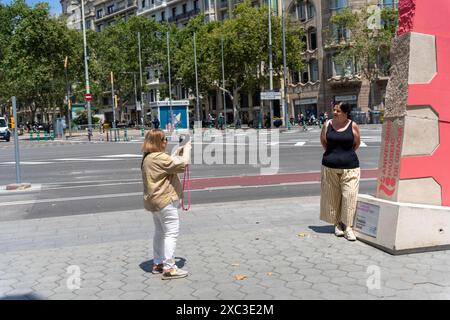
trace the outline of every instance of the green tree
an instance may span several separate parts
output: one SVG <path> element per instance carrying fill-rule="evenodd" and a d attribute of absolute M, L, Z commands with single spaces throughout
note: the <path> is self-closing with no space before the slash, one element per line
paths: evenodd
<path fill-rule="evenodd" d="M 15 95 L 21 108 L 29 108 L 33 120 L 38 107 L 48 120 L 47 112 L 54 112 L 63 106 L 66 93 L 64 62 L 66 56 L 76 60 L 80 59 L 78 48 L 79 37 L 77 32 L 67 29 L 64 19 L 57 19 L 50 16 L 48 5 L 44 3 L 39 3 L 33 8 L 26 5 L 23 0 L 14 1 L 10 6 L 3 6 L 0 11 L 3 18 L 0 29 L 1 34 L 0 39 L 3 45 L 1 53 L 0 76 L 2 84 L 0 88 L 0 97 L 7 100 L 10 96 Z"/>
<path fill-rule="evenodd" d="M 234 120 L 238 119 L 240 111 L 240 92 L 252 93 L 268 82 L 268 8 L 264 6 L 257 8 L 251 6 L 250 2 L 246 1 L 235 8 L 233 12 L 233 17 L 222 22 L 213 22 L 205 23 L 202 16 L 190 21 L 187 27 L 179 32 L 179 46 L 176 54 L 177 74 L 188 88 L 195 88 L 194 60 L 192 38 L 192 33 L 196 32 L 200 92 L 205 96 L 211 89 L 219 89 L 226 92 L 233 101 Z M 289 23 L 287 29 L 287 37 L 288 65 L 293 68 L 301 68 L 303 63 L 301 53 L 303 46 L 301 39 L 303 31 L 299 25 L 294 23 Z M 282 77 L 281 22 L 280 17 L 272 16 L 273 50 L 273 64 L 276 79 Z M 224 44 L 225 88 L 222 84 L 221 49 L 222 38 Z"/>
<path fill-rule="evenodd" d="M 337 46 L 339 53 L 336 58 L 336 62 L 344 67 L 348 65 L 349 61 L 355 61 L 361 75 L 368 80 L 371 86 L 371 104 L 374 104 L 374 88 L 376 81 L 379 77 L 388 75 L 390 64 L 389 56 L 390 54 L 391 42 L 395 34 L 398 18 L 398 13 L 396 9 L 385 7 L 381 8 L 379 13 L 380 20 L 377 22 L 377 9 L 373 6 L 368 5 L 356 11 L 346 9 L 332 17 L 331 21 L 336 27 L 336 29 L 345 30 L 351 35 L 347 38 L 337 39 L 335 34 L 328 38 L 329 46 L 333 42 Z"/>
<path fill-rule="evenodd" d="M 109 26 L 99 33 L 91 34 L 91 61 L 93 69 L 94 80 L 97 84 L 96 93 L 100 96 L 111 92 L 111 86 L 110 75 L 112 71 L 114 75 L 114 81 L 115 93 L 120 96 L 119 105 L 119 111 L 125 105 L 130 102 L 134 102 L 134 84 L 133 73 L 135 73 L 137 78 L 137 83 L 139 86 L 139 63 L 138 32 L 140 32 L 141 40 L 142 68 L 144 68 L 149 65 L 157 64 L 161 59 L 162 49 L 160 33 L 164 26 L 151 19 L 141 16 L 135 16 L 125 20 L 120 20 L 117 24 Z M 145 86 L 144 88 L 138 88 L 139 93 L 141 89 L 146 90 Z"/>

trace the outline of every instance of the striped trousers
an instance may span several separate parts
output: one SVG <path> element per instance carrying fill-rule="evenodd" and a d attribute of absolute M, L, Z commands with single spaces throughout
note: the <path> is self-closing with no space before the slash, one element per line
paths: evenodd
<path fill-rule="evenodd" d="M 334 224 L 341 222 L 347 226 L 352 227 L 356 210 L 357 198 L 359 190 L 360 172 L 360 168 L 350 169 L 335 169 L 322 166 L 321 171 L 321 191 L 320 214 L 320 220 L 336 225 Z"/>

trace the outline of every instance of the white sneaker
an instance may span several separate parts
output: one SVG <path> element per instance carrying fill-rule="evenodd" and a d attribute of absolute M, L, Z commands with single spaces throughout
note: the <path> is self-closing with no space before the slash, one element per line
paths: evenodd
<path fill-rule="evenodd" d="M 188 272 L 184 270 L 176 268 L 173 268 L 169 269 L 164 269 L 162 273 L 162 280 L 167 280 L 183 278 L 188 276 Z"/>
<path fill-rule="evenodd" d="M 352 229 L 350 228 L 348 229 L 344 232 L 344 236 L 347 240 L 351 241 L 355 241 L 356 239 L 356 237 Z"/>
<path fill-rule="evenodd" d="M 341 237 L 344 236 L 344 231 L 343 231 L 340 223 L 339 223 L 335 225 L 335 234 L 337 237 Z"/>

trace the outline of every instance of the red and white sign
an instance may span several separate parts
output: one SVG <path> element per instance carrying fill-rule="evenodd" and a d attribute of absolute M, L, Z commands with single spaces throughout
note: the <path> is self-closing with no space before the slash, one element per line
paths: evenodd
<path fill-rule="evenodd" d="M 84 95 L 86 101 L 91 101 L 92 99 L 92 94 L 88 93 L 86 93 L 85 96 Z"/>

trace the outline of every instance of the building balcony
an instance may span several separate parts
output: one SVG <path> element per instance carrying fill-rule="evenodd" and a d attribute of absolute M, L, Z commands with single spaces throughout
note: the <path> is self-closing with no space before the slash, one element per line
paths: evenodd
<path fill-rule="evenodd" d="M 95 16 L 95 22 L 100 22 L 107 19 L 121 14 L 127 12 L 135 11 L 137 9 L 137 5 L 135 4 L 131 4 L 133 5 L 118 7 L 116 8 L 112 11 L 103 13 L 103 14 Z"/>
<path fill-rule="evenodd" d="M 305 83 L 300 83 L 302 82 L 296 83 L 290 83 L 288 86 L 288 94 L 294 94 L 311 93 L 318 92 L 320 89 L 320 84 L 321 84 L 320 80 L 316 80 L 318 81 L 309 81 Z"/>
<path fill-rule="evenodd" d="M 155 0 L 154 3 L 150 3 L 144 7 L 139 9 L 137 12 L 137 15 L 140 15 L 155 11 L 163 8 L 167 7 L 167 5 L 168 1 L 164 0 Z"/>
<path fill-rule="evenodd" d="M 328 84 L 333 87 L 340 87 L 349 86 L 360 85 L 362 82 L 362 78 L 360 75 L 354 74 L 349 74 L 345 75 L 337 75 L 330 77 L 332 78 L 327 79 Z"/>
<path fill-rule="evenodd" d="M 199 14 L 201 10 L 197 8 L 186 12 L 185 13 L 177 14 L 179 15 L 169 17 L 168 21 L 169 23 L 174 22 L 182 21 L 198 14 Z"/>
<path fill-rule="evenodd" d="M 229 6 L 228 1 L 221 1 L 220 5 L 219 3 L 219 8 L 222 9 L 228 8 Z"/>

